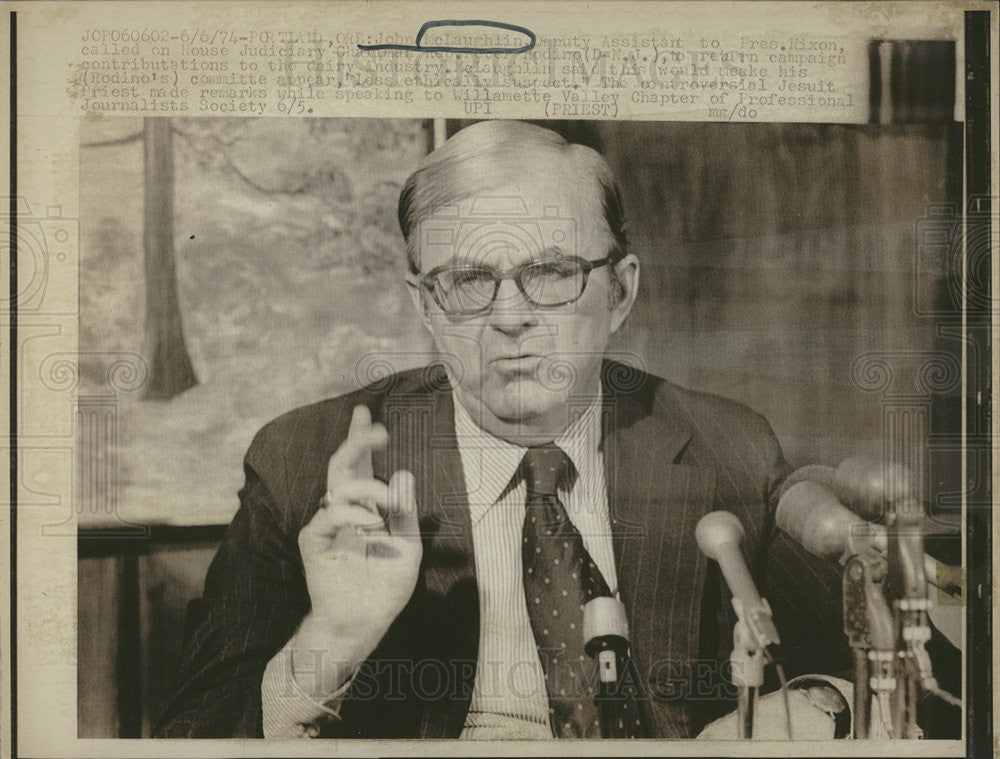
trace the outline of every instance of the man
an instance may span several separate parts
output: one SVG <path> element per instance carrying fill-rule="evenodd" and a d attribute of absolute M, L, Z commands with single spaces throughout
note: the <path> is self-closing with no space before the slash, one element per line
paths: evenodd
<path fill-rule="evenodd" d="M 461 131 L 423 161 L 403 189 L 398 213 L 410 260 L 409 286 L 417 313 L 435 340 L 441 363 L 382 379 L 354 393 L 291 412 L 261 429 L 247 453 L 241 506 L 209 571 L 197 623 L 186 642 L 180 688 L 166 709 L 158 734 L 169 737 L 294 736 L 515 738 L 592 737 L 601 734 L 592 696 L 593 666 L 582 645 L 582 607 L 595 597 L 617 597 L 627 610 L 633 692 L 625 702 L 632 736 L 693 737 L 712 719 L 733 706 L 725 668 L 734 618 L 718 568 L 698 551 L 693 532 L 701 515 L 722 508 L 738 516 L 747 532 L 746 548 L 766 588 L 785 647 L 788 671 L 844 671 L 849 664 L 836 608 L 838 572 L 774 536 L 773 508 L 788 467 L 767 421 L 736 402 L 685 389 L 604 357 L 609 340 L 626 319 L 639 291 L 640 261 L 627 247 L 621 196 L 601 156 L 542 128 L 515 122 L 480 122 Z"/>

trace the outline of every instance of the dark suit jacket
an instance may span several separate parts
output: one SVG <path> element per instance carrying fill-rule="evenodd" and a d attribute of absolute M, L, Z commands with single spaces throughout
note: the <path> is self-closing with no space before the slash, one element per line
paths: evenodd
<path fill-rule="evenodd" d="M 265 666 L 287 641 L 310 606 L 297 540 L 298 531 L 311 519 L 326 488 L 327 460 L 346 437 L 353 406 L 364 403 L 389 428 L 390 445 L 373 459 L 375 476 L 385 479 L 399 467 L 414 472 L 423 541 L 422 567 L 413 596 L 363 668 L 341 708 L 342 723 L 329 726 L 330 735 L 349 737 L 457 737 L 462 730 L 474 682 L 479 634 L 478 600 L 468 507 L 454 430 L 452 393 L 441 366 L 398 374 L 345 396 L 297 409 L 270 423 L 259 432 L 246 455 L 241 505 L 207 574 L 200 617 L 187 638 L 178 691 L 166 708 L 156 734 L 166 737 L 249 737 L 262 735 L 260 687 Z M 786 645 L 789 676 L 801 671 L 844 673 L 850 664 L 840 622 L 838 569 L 813 559 L 786 540 L 771 541 L 776 493 L 789 468 L 766 420 L 738 403 L 681 388 L 630 367 L 606 361 L 602 374 L 604 405 L 603 451 L 620 596 L 626 607 L 646 718 L 656 737 L 692 737 L 708 720 L 729 709 L 734 692 L 726 683 L 725 661 L 732 644 L 733 613 L 716 565 L 701 554 L 694 539 L 695 523 L 708 511 L 725 508 L 740 517 L 748 536 L 745 544 Z"/>

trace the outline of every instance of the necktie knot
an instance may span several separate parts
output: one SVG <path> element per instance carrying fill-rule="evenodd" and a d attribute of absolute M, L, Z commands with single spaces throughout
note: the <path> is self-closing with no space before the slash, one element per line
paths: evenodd
<path fill-rule="evenodd" d="M 541 496 L 557 494 L 558 485 L 567 485 L 572 465 L 568 456 L 563 450 L 553 443 L 529 448 L 522 461 L 523 471 L 529 494 Z"/>

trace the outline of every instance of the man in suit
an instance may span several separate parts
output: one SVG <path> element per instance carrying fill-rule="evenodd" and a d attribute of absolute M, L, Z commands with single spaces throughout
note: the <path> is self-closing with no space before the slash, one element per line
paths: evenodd
<path fill-rule="evenodd" d="M 774 535 L 773 509 L 788 468 L 767 420 L 736 402 L 681 388 L 638 369 L 604 359 L 608 342 L 627 317 L 638 292 L 640 261 L 628 248 L 619 191 L 603 157 L 546 129 L 517 122 L 482 122 L 461 131 L 423 161 L 402 189 L 399 212 L 411 268 L 407 279 L 418 315 L 434 338 L 441 360 L 429 367 L 385 377 L 351 394 L 292 411 L 261 429 L 246 455 L 241 504 L 208 574 L 200 612 L 186 644 L 178 691 L 167 707 L 156 734 L 168 737 L 294 736 L 524 738 L 599 736 L 592 696 L 593 666 L 582 651 L 582 607 L 595 596 L 612 596 L 624 603 L 630 636 L 632 736 L 690 737 L 733 704 L 725 666 L 735 620 L 717 566 L 698 551 L 694 526 L 707 511 L 724 508 L 739 517 L 748 535 L 745 546 L 773 607 L 791 675 L 801 671 L 845 672 L 849 664 L 837 610 L 838 572 Z"/>

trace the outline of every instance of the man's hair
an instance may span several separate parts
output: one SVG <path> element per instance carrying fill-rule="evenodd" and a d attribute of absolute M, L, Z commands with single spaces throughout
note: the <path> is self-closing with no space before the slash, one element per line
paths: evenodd
<path fill-rule="evenodd" d="M 458 132 L 437 149 L 425 156 L 403 186 L 398 205 L 398 220 L 406 244 L 409 272 L 419 274 L 418 225 L 437 208 L 456 204 L 462 200 L 516 183 L 533 155 L 548 157 L 556 156 L 570 164 L 582 181 L 593 179 L 610 237 L 610 255 L 615 262 L 626 255 L 628 246 L 624 209 L 618 184 L 605 159 L 596 151 L 580 144 L 570 143 L 554 131 L 519 121 L 494 120 L 478 122 Z M 622 288 L 613 267 L 609 267 L 613 302 L 620 297 Z"/>

